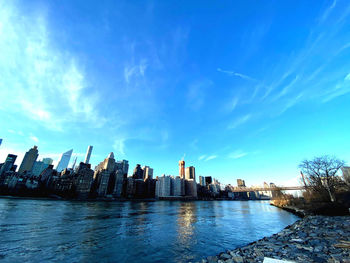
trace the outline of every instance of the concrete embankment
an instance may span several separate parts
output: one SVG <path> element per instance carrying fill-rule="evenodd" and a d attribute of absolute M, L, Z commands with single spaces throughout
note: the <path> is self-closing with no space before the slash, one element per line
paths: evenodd
<path fill-rule="evenodd" d="M 227 251 L 216 256 L 212 256 L 202 260 L 203 263 L 230 263 L 239 262 L 241 263 L 264 262 L 264 258 L 272 258 L 282 260 L 288 260 L 294 262 L 316 262 L 339 263 L 350 263 L 350 216 L 336 216 L 332 217 L 326 216 L 307 216 L 287 227 L 280 232 L 269 237 L 267 237 L 242 247 Z"/>

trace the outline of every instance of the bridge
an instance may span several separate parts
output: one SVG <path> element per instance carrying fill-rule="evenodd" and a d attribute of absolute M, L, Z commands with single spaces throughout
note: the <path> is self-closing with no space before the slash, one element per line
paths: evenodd
<path fill-rule="evenodd" d="M 235 187 L 231 188 L 231 191 L 234 192 L 248 192 L 265 191 L 280 191 L 291 190 L 303 190 L 306 188 L 303 186 L 293 186 L 285 187 L 287 186 L 282 186 L 280 187 Z"/>

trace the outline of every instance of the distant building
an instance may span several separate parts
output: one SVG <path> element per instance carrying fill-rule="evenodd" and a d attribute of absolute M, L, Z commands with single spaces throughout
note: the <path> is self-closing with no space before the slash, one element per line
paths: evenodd
<path fill-rule="evenodd" d="M 344 180 L 349 183 L 350 183 L 350 167 L 347 167 L 345 166 L 341 168 Z"/>
<path fill-rule="evenodd" d="M 39 176 L 41 173 L 43 171 L 50 165 L 54 162 L 53 161 L 51 158 L 45 158 L 41 161 L 36 161 L 33 166 L 32 173 L 35 176 Z"/>
<path fill-rule="evenodd" d="M 108 188 L 110 178 L 111 174 L 108 170 L 102 170 L 99 175 L 100 179 L 99 181 L 99 185 L 97 191 L 98 196 L 102 197 L 105 196 L 106 196 Z"/>
<path fill-rule="evenodd" d="M 188 180 L 192 180 L 196 181 L 195 176 L 195 167 L 191 166 L 187 167 L 186 166 L 185 173 L 185 179 Z"/>
<path fill-rule="evenodd" d="M 116 170 L 120 170 L 124 173 L 123 174 L 127 176 L 129 167 L 128 161 L 126 160 L 120 160 L 122 161 L 117 161 L 116 164 Z"/>
<path fill-rule="evenodd" d="M 156 183 L 156 197 L 167 197 L 172 196 L 172 180 L 171 176 L 167 176 L 163 175 L 162 177 L 159 177 L 157 182 Z"/>
<path fill-rule="evenodd" d="M 246 187 L 245 182 L 245 181 L 241 179 L 237 179 L 237 186 L 240 187 Z"/>
<path fill-rule="evenodd" d="M 62 153 L 59 160 L 56 168 L 57 172 L 60 172 L 67 168 L 73 151 L 73 149 L 70 150 L 64 153 Z"/>
<path fill-rule="evenodd" d="M 117 170 L 115 174 L 115 182 L 112 194 L 113 196 L 118 198 L 122 196 L 123 192 L 124 178 L 125 178 L 124 175 L 125 175 L 123 171 L 123 170 L 119 169 L 121 170 Z"/>
<path fill-rule="evenodd" d="M 190 179 L 189 180 L 185 180 L 185 190 L 186 196 L 188 196 L 192 197 L 197 198 L 197 185 L 195 181 L 196 180 Z"/>
<path fill-rule="evenodd" d="M 205 184 L 208 185 L 212 183 L 212 177 L 210 176 L 206 176 L 205 179 Z"/>
<path fill-rule="evenodd" d="M 79 198 L 88 198 L 88 197 L 90 193 L 93 180 L 93 176 L 94 172 L 91 168 L 91 164 L 83 163 L 81 162 L 78 167 L 77 172 L 77 176 L 75 185 L 76 187 L 76 192 Z"/>
<path fill-rule="evenodd" d="M 36 160 L 38 156 L 38 150 L 37 146 L 35 146 L 29 150 L 25 155 L 18 171 L 19 174 L 26 173 L 31 173 L 34 163 Z"/>
<path fill-rule="evenodd" d="M 180 161 L 179 162 L 179 174 L 180 178 L 185 179 L 185 162 L 186 161 L 182 160 Z"/>
<path fill-rule="evenodd" d="M 91 154 L 92 152 L 93 146 L 88 146 L 85 159 L 84 162 L 84 163 L 88 164 L 90 161 Z"/>
<path fill-rule="evenodd" d="M 203 176 L 199 176 L 199 183 L 201 186 L 205 186 L 206 185 L 205 182 L 205 178 Z"/>
<path fill-rule="evenodd" d="M 141 180 L 145 179 L 143 177 L 143 171 L 140 165 L 141 164 L 137 164 L 134 170 L 133 174 L 133 178 L 136 179 L 143 179 Z"/>
<path fill-rule="evenodd" d="M 185 196 L 185 180 L 181 178 L 178 176 L 174 179 L 173 184 L 173 195 L 176 196 Z"/>
<path fill-rule="evenodd" d="M 153 169 L 148 166 L 144 166 L 143 169 L 143 177 L 145 181 L 149 179 L 153 179 Z"/>
<path fill-rule="evenodd" d="M 14 166 L 15 160 L 16 162 L 17 155 L 9 154 L 8 154 L 6 159 L 4 163 L 2 165 L 0 171 L 0 176 L 4 174 L 6 172 L 11 170 Z"/>

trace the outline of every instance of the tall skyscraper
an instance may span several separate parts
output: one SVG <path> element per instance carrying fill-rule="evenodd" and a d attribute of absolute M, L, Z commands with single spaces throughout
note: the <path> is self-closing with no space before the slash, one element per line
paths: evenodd
<path fill-rule="evenodd" d="M 179 162 L 179 174 L 180 178 L 185 179 L 185 162 L 186 161 L 182 160 L 180 161 Z"/>
<path fill-rule="evenodd" d="M 116 164 L 116 170 L 119 170 L 123 171 L 123 174 L 126 175 L 128 174 L 129 165 L 127 160 L 120 160 L 122 161 L 117 161 Z"/>
<path fill-rule="evenodd" d="M 94 146 L 88 146 L 85 159 L 84 163 L 88 164 L 90 160 L 91 155 L 93 147 Z"/>
<path fill-rule="evenodd" d="M 63 152 L 59 160 L 56 168 L 57 172 L 61 172 L 63 170 L 68 167 L 69 162 L 73 151 L 73 149 L 72 149 L 68 151 L 64 153 Z"/>
<path fill-rule="evenodd" d="M 143 178 L 146 182 L 147 179 L 153 179 L 153 169 L 148 166 L 144 166 L 146 167 L 143 167 Z"/>
<path fill-rule="evenodd" d="M 245 181 L 241 179 L 237 179 L 237 186 L 240 187 L 246 187 L 245 182 Z"/>
<path fill-rule="evenodd" d="M 45 158 L 41 161 L 36 161 L 33 166 L 32 170 L 32 174 L 35 176 L 39 176 L 48 166 L 52 164 L 53 160 L 50 158 Z"/>
<path fill-rule="evenodd" d="M 43 158 L 43 160 L 42 160 L 44 164 L 51 165 L 53 163 L 53 159 L 49 158 Z"/>
<path fill-rule="evenodd" d="M 141 164 L 137 164 L 134 170 L 133 174 L 133 178 L 136 179 L 143 179 L 143 171 L 140 165 Z"/>
<path fill-rule="evenodd" d="M 16 160 L 17 156 L 12 154 L 8 154 L 8 155 L 5 161 L 0 170 L 0 176 L 4 173 L 11 170 L 12 166 L 13 167 Z"/>
<path fill-rule="evenodd" d="M 188 180 L 193 179 L 195 182 L 195 167 L 191 166 L 187 167 L 186 166 L 185 173 L 185 179 Z"/>
<path fill-rule="evenodd" d="M 30 173 L 32 170 L 34 163 L 36 160 L 38 156 L 38 150 L 37 146 L 35 146 L 29 150 L 25 155 L 18 171 L 20 174 L 25 172 Z"/>

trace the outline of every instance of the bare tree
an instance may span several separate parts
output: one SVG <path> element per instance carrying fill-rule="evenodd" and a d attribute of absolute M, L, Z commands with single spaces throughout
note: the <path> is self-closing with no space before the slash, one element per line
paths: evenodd
<path fill-rule="evenodd" d="M 319 194 L 322 196 L 328 196 L 331 202 L 335 202 L 335 193 L 336 189 L 339 185 L 341 183 L 341 179 L 337 176 L 337 172 L 344 166 L 345 162 L 334 157 L 323 156 L 321 157 L 316 157 L 312 160 L 305 160 L 301 162 L 300 167 L 305 177 L 305 183 L 307 187 L 310 190 Z"/>

